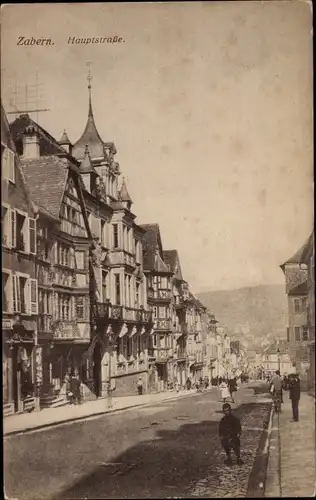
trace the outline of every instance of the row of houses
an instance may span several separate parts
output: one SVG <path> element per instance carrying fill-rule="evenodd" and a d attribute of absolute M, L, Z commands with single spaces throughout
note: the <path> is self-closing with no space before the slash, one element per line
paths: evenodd
<path fill-rule="evenodd" d="M 315 278 L 314 263 L 315 259 L 314 236 L 314 230 L 306 241 L 293 256 L 280 266 L 285 276 L 286 288 L 286 292 L 288 300 L 288 319 L 287 338 L 292 365 L 300 375 L 303 387 L 308 390 L 315 391 Z"/>
<path fill-rule="evenodd" d="M 3 391 L 4 415 L 24 411 L 36 406 L 47 407 L 63 404 L 66 396 L 65 377 L 71 372 L 79 374 L 85 400 L 101 397 L 114 390 L 116 395 L 135 394 L 137 380 L 141 375 L 146 392 L 164 390 L 176 381 L 183 386 L 189 375 L 193 381 L 203 376 L 211 376 L 218 350 L 211 342 L 216 336 L 217 321 L 191 292 L 183 277 L 177 250 L 164 250 L 158 223 L 138 225 L 132 206 L 133 202 L 116 158 L 117 151 L 114 142 L 104 142 L 97 129 L 94 118 L 89 83 L 88 119 L 82 135 L 73 145 L 64 131 L 59 142 L 27 114 L 20 115 L 10 124 L 1 105 L 2 202 Z"/>

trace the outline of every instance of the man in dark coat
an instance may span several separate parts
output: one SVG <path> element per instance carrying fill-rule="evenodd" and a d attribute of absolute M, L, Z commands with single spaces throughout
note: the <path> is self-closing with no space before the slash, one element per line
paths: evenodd
<path fill-rule="evenodd" d="M 291 400 L 293 417 L 293 421 L 298 421 L 299 419 L 299 411 L 300 389 L 300 380 L 298 374 L 295 374 L 290 378 L 289 383 L 289 396 Z"/>
<path fill-rule="evenodd" d="M 220 420 L 219 427 L 219 436 L 227 457 L 225 461 L 225 465 L 232 465 L 231 452 L 232 448 L 237 458 L 237 464 L 242 466 L 243 462 L 240 457 L 240 446 L 241 424 L 239 418 L 232 414 L 231 407 L 230 403 L 223 403 L 222 409 L 224 413 L 224 417 Z"/>

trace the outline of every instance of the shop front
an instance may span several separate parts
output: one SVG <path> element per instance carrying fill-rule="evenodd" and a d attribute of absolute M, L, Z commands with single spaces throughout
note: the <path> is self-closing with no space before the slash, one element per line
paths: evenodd
<path fill-rule="evenodd" d="M 13 319 L 2 319 L 3 343 L 3 404 L 4 416 L 15 413 L 34 410 L 36 406 L 35 362 L 34 337 L 36 330 L 36 321 L 21 320 L 20 318 Z"/>

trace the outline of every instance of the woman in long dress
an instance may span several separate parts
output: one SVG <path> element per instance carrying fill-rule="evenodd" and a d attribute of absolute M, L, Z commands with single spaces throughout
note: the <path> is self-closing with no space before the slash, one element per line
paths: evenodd
<path fill-rule="evenodd" d="M 228 385 L 224 379 L 219 386 L 219 391 L 220 389 L 222 399 L 224 404 L 229 396 L 229 392 Z"/>

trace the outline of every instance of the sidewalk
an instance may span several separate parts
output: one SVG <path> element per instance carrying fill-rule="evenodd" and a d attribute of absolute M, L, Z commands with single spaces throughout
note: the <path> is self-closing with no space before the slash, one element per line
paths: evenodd
<path fill-rule="evenodd" d="M 108 409 L 108 399 L 104 398 L 93 401 L 89 401 L 79 405 L 69 405 L 61 407 L 44 409 L 37 412 L 18 414 L 7 417 L 3 419 L 3 430 L 4 436 L 7 436 L 20 433 L 73 421 L 79 420 L 112 412 L 167 400 L 177 399 L 177 398 L 199 394 L 194 390 L 189 391 L 183 390 L 178 393 L 174 391 L 149 394 L 121 397 L 112 397 L 112 408 Z M 217 393 L 213 387 L 213 393 Z M 208 389 L 207 392 L 212 391 L 212 389 Z"/>
<path fill-rule="evenodd" d="M 315 455 L 315 399 L 305 393 L 301 393 L 301 398 L 299 406 L 299 410 L 300 418 L 299 422 L 291 422 L 292 418 L 292 413 L 291 404 L 287 391 L 284 395 L 284 403 L 282 406 L 282 412 L 279 416 L 274 413 L 272 431 L 270 441 L 269 458 L 265 489 L 265 497 L 306 497 L 312 498 L 315 494 L 315 472 L 316 468 Z"/>

